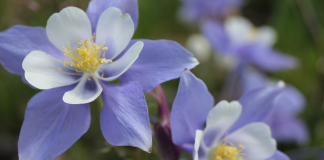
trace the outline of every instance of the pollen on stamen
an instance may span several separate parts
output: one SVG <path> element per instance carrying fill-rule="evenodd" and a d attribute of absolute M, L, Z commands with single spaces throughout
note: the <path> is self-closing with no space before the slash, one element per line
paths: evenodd
<path fill-rule="evenodd" d="M 80 73 L 71 73 L 62 71 L 62 69 L 60 68 L 58 68 L 59 71 L 65 74 L 74 75 L 83 75 Z"/>
<path fill-rule="evenodd" d="M 241 153 L 245 148 L 242 143 L 238 143 L 234 145 L 233 143 L 226 141 L 222 141 L 219 145 L 215 147 L 209 156 L 210 158 L 210 160 L 243 160 L 243 157 L 247 157 L 247 155 L 242 153 Z"/>
<path fill-rule="evenodd" d="M 247 40 L 249 41 L 253 41 L 252 42 L 256 40 L 257 36 L 257 28 L 253 27 L 248 34 Z"/>
<path fill-rule="evenodd" d="M 88 38 L 84 38 L 84 40 L 82 40 L 78 41 L 78 37 L 76 37 L 75 44 L 76 46 L 72 47 L 69 41 L 68 44 L 67 48 L 63 47 L 62 48 L 66 57 L 62 59 L 63 61 L 63 65 L 67 68 L 77 73 L 83 72 L 88 73 L 93 73 L 98 70 L 99 65 L 103 63 L 110 63 L 113 61 L 105 58 L 105 54 L 104 50 L 105 50 L 109 49 L 107 47 L 103 47 L 104 43 L 99 46 L 96 45 L 94 41 L 95 34 L 93 34 L 93 35 L 90 42 L 89 42 Z M 58 70 L 62 72 L 65 73 L 67 72 L 64 72 L 60 69 Z M 101 54 L 103 56 L 100 58 Z M 75 48 L 73 49 L 70 48 Z M 103 54 L 101 53 L 104 52 Z"/>

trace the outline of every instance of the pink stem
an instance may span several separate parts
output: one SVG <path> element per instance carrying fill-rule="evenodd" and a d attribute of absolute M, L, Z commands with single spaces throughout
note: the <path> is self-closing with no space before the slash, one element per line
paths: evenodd
<path fill-rule="evenodd" d="M 162 87 L 160 86 L 162 85 L 158 85 L 156 88 L 159 96 L 160 96 L 161 100 L 161 105 L 159 105 L 158 114 L 158 115 L 162 122 L 161 124 L 164 125 L 168 124 L 168 121 L 170 117 L 170 111 L 168 107 L 165 95 Z"/>

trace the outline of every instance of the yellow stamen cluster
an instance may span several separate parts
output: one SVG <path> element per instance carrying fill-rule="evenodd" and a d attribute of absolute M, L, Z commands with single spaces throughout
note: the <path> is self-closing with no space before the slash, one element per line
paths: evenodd
<path fill-rule="evenodd" d="M 112 62 L 111 60 L 105 58 L 105 54 L 103 54 L 102 58 L 100 58 L 101 54 L 101 52 L 108 49 L 107 47 L 103 47 L 104 43 L 99 46 L 96 45 L 94 41 L 95 33 L 91 39 L 90 43 L 87 38 L 78 42 L 76 37 L 76 46 L 72 48 L 71 44 L 68 41 L 68 46 L 67 48 L 61 47 L 64 51 L 64 55 L 67 56 L 63 59 L 63 65 L 67 68 L 71 70 L 73 70 L 77 73 L 71 73 L 63 72 L 59 67 L 58 69 L 62 72 L 68 74 L 77 74 L 81 72 L 90 73 L 94 73 L 98 68 L 98 67 L 101 63 L 105 63 Z"/>
<path fill-rule="evenodd" d="M 233 143 L 225 141 L 223 141 L 216 147 L 214 149 L 209 156 L 211 160 L 243 160 L 243 156 L 245 156 L 245 155 L 241 153 L 245 148 L 242 144 L 240 144 L 234 145 Z"/>
<path fill-rule="evenodd" d="M 257 29 L 258 28 L 254 27 L 249 31 L 247 38 L 247 40 L 252 42 L 256 40 L 257 36 Z"/>

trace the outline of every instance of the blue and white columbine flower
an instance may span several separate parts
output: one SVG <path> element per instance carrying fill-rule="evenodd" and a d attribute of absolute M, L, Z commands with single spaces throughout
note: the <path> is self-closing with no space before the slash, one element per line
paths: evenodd
<path fill-rule="evenodd" d="M 37 88 L 45 90 L 34 96 L 28 103 L 22 128 L 20 133 L 18 145 L 19 158 L 37 160 L 52 159 L 60 155 L 69 148 L 88 130 L 91 120 L 89 103 L 101 95 L 103 102 L 100 118 L 101 129 L 106 141 L 115 146 L 132 146 L 140 148 L 145 151 L 150 152 L 152 144 L 152 137 L 146 101 L 143 92 L 151 91 L 155 86 L 171 79 L 178 78 L 185 68 L 192 68 L 198 64 L 192 54 L 175 42 L 166 40 L 131 40 L 138 21 L 137 0 L 92 0 L 86 12 L 74 7 L 68 7 L 50 17 L 46 29 L 39 27 L 15 26 L 0 33 L 0 63 L 10 72 L 21 76 L 30 84 Z M 105 83 L 107 81 L 111 81 L 118 78 L 122 84 L 117 85 Z"/>
<path fill-rule="evenodd" d="M 181 76 L 178 92 L 173 104 L 170 122 L 173 142 L 177 145 L 181 145 L 184 151 L 193 155 L 195 159 L 206 160 L 238 160 L 242 159 L 247 160 L 257 159 L 264 160 L 290 160 L 287 156 L 276 150 L 276 143 L 271 134 L 270 128 L 263 122 L 270 114 L 272 110 L 273 103 L 284 87 L 284 83 L 280 82 L 276 85 L 272 87 L 265 87 L 253 90 L 245 94 L 239 100 L 229 103 L 223 100 L 214 107 L 214 99 L 203 82 L 195 77 L 190 71 L 185 70 Z M 206 121 L 206 128 L 203 127 Z"/>
<path fill-rule="evenodd" d="M 60 12 L 52 15 L 47 22 L 46 30 L 47 36 L 51 43 L 61 51 L 61 54 L 57 54 L 58 58 L 39 50 L 33 51 L 27 55 L 22 64 L 25 74 L 25 78 L 30 84 L 39 89 L 50 89 L 69 85 L 73 84 L 77 84 L 74 89 L 65 93 L 63 97 L 64 102 L 70 104 L 82 104 L 92 102 L 100 95 L 103 90 L 102 85 L 102 81 L 113 81 L 122 75 L 135 62 L 144 46 L 143 42 L 139 41 L 130 47 L 119 59 L 115 59 L 126 47 L 130 41 L 134 33 L 134 24 L 129 14 L 122 14 L 118 8 L 113 7 L 109 8 L 102 13 L 98 21 L 96 32 L 92 34 L 91 24 L 86 14 L 83 10 L 73 7 L 67 7 Z"/>
<path fill-rule="evenodd" d="M 271 157 L 276 150 L 276 142 L 271 136 L 271 131 L 269 127 L 264 123 L 259 122 L 250 123 L 236 130 L 231 133 L 228 133 L 229 128 L 237 121 L 242 111 L 242 107 L 239 102 L 235 101 L 229 103 L 226 101 L 220 101 L 209 113 L 206 122 L 206 128 L 203 130 L 196 130 L 195 151 L 195 160 L 244 160 L 252 160 L 257 159 L 264 160 Z M 201 149 L 201 155 L 197 152 Z M 216 133 L 214 135 L 211 133 Z"/>
<path fill-rule="evenodd" d="M 276 33 L 272 28 L 268 26 L 264 26 L 256 28 L 249 21 L 242 17 L 230 17 L 225 20 L 224 24 L 218 22 L 212 21 L 207 21 L 203 23 L 201 27 L 202 31 L 209 41 L 215 52 L 221 57 L 225 57 L 225 59 L 232 59 L 226 61 L 232 64 L 225 64 L 225 66 L 231 66 L 228 68 L 234 68 L 240 63 L 246 65 L 250 64 L 255 65 L 260 68 L 264 70 L 271 71 L 276 71 L 286 69 L 290 69 L 296 67 L 297 63 L 296 59 L 286 55 L 284 55 L 272 49 L 272 47 L 276 40 Z"/>

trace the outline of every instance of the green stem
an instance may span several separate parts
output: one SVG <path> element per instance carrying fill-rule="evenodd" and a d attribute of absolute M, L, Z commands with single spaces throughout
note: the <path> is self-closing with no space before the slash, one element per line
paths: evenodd
<path fill-rule="evenodd" d="M 102 97 L 100 95 L 96 100 L 96 104 L 98 105 L 99 111 L 101 111 L 103 107 Z"/>

